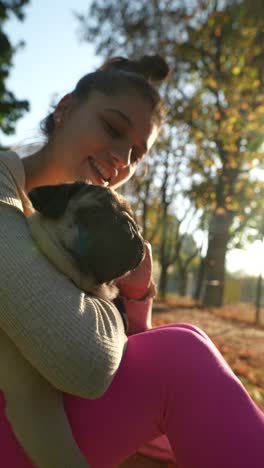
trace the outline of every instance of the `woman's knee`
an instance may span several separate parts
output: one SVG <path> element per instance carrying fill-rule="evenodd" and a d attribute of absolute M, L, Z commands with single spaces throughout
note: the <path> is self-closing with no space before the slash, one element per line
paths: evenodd
<path fill-rule="evenodd" d="M 170 328 L 177 329 L 181 329 L 193 331 L 193 332 L 207 340 L 211 343 L 212 343 L 211 339 L 209 337 L 202 329 L 195 325 L 189 323 L 181 322 L 176 322 L 178 323 L 173 323 L 159 326 L 154 328 L 155 330 L 158 329 L 167 329 L 165 328 L 172 329 Z"/>
<path fill-rule="evenodd" d="M 177 324 L 177 327 L 170 327 L 160 330 L 160 339 L 157 339 L 156 344 L 159 353 L 163 355 L 163 359 L 161 360 L 164 371 L 171 375 L 186 379 L 191 382 L 195 378 L 206 378 L 207 372 L 210 374 L 218 369 L 226 366 L 224 359 L 210 339 L 204 332 L 197 327 L 186 324 Z"/>

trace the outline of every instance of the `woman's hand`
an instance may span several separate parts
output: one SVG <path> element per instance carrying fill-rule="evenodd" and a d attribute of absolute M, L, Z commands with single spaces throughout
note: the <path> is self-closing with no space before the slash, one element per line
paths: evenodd
<path fill-rule="evenodd" d="M 152 280 L 153 265 L 151 245 L 148 241 L 144 241 L 145 249 L 145 254 L 142 262 L 136 269 L 132 270 L 126 275 L 116 281 L 116 284 L 120 291 L 120 295 L 126 298 L 131 299 L 138 300 L 143 299 L 147 296 L 150 291 L 150 288 L 154 288 Z"/>

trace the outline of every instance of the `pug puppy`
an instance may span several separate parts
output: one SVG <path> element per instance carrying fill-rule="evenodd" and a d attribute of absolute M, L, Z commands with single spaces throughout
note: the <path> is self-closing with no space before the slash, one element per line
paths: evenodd
<path fill-rule="evenodd" d="M 32 237 L 39 247 L 59 271 L 70 277 L 79 288 L 88 293 L 111 301 L 119 294 L 113 280 L 136 268 L 142 261 L 144 254 L 144 243 L 130 206 L 125 198 L 109 188 L 90 185 L 83 182 L 78 182 L 71 184 L 64 184 L 56 186 L 46 186 L 35 189 L 29 193 L 29 198 L 36 212 L 27 218 Z"/>
<path fill-rule="evenodd" d="M 130 207 L 126 200 L 111 189 L 89 185 L 83 182 L 76 183 L 41 187 L 33 190 L 28 197 L 24 194 L 23 205 L 31 234 L 38 246 L 59 271 L 68 276 L 78 287 L 91 295 L 95 295 L 104 299 L 111 300 L 117 296 L 118 290 L 113 281 L 138 266 L 144 255 L 144 243 Z M 73 437 L 65 412 L 61 393 L 55 389 L 27 362 L 13 343 L 4 333 L 0 331 L 0 388 L 4 393 L 6 401 L 6 414 L 16 436 L 36 467 L 43 468 L 84 468 L 89 466 L 80 451 Z"/>

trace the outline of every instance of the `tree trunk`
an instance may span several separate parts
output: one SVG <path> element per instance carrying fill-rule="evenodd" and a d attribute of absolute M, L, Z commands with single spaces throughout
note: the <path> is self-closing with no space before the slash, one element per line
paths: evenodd
<path fill-rule="evenodd" d="M 262 274 L 260 274 L 258 278 L 257 284 L 256 297 L 256 324 L 259 325 L 260 325 L 260 313 L 261 305 L 262 287 Z"/>
<path fill-rule="evenodd" d="M 227 213 L 225 212 L 220 214 L 214 213 L 210 224 L 208 246 L 207 253 L 205 259 L 205 285 L 204 294 L 202 300 L 202 306 L 222 307 L 223 303 L 224 286 L 225 276 L 225 260 L 229 235 L 229 228 L 233 218 Z"/>
<path fill-rule="evenodd" d="M 164 263 L 161 265 L 161 269 L 159 281 L 159 292 L 161 299 L 161 300 L 165 301 L 166 297 L 167 287 L 167 281 L 168 277 L 167 272 L 167 267 Z"/>
<path fill-rule="evenodd" d="M 159 292 L 162 300 L 166 300 L 167 277 L 168 264 L 166 252 L 167 242 L 167 220 L 168 222 L 167 213 L 168 206 L 165 200 L 165 195 L 163 192 L 162 198 L 164 202 L 163 204 L 162 217 L 160 247 L 159 260 L 160 268 L 161 268 L 159 284 Z"/>
<path fill-rule="evenodd" d="M 196 283 L 195 291 L 193 297 L 195 300 L 199 301 L 201 297 L 202 291 L 203 282 L 205 269 L 205 258 L 201 257 L 199 267 L 197 272 Z"/>
<path fill-rule="evenodd" d="M 187 273 L 184 269 L 183 271 L 179 271 L 179 289 L 178 291 L 180 296 L 184 296 L 186 295 L 187 277 Z"/>

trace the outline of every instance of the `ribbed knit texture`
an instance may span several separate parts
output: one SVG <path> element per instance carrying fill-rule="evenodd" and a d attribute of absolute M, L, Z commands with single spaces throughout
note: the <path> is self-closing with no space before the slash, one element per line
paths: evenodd
<path fill-rule="evenodd" d="M 57 271 L 35 245 L 30 235 L 21 200 L 25 184 L 24 166 L 15 152 L 0 152 L 0 327 L 16 345 L 27 360 L 54 386 L 60 390 L 89 398 L 99 397 L 109 386 L 119 365 L 127 343 L 122 320 L 115 306 L 110 302 L 88 296 L 77 288 L 67 277 Z"/>

